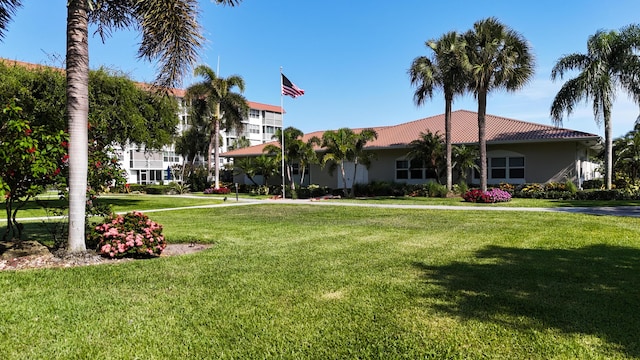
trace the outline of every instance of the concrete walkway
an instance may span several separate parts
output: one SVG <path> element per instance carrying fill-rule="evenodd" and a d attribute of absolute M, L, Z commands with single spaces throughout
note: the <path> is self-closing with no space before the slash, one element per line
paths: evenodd
<path fill-rule="evenodd" d="M 481 206 L 420 205 L 412 204 L 383 204 L 359 202 L 349 202 L 348 200 L 334 201 L 302 199 L 263 199 L 231 198 L 221 204 L 200 205 L 181 207 L 157 209 L 137 209 L 134 211 L 141 211 L 146 213 L 168 211 L 224 207 L 239 206 L 262 205 L 267 204 L 271 205 L 286 204 L 326 206 L 372 207 L 379 208 L 410 209 L 446 210 L 461 211 L 494 211 L 529 212 L 569 213 L 607 216 L 640 217 L 640 206 L 615 206 L 593 207 L 561 207 L 553 208 L 531 207 L 511 207 L 491 205 Z M 34 217 L 30 218 L 17 218 L 22 221 L 32 221 L 60 219 L 64 217 Z M 0 218 L 0 223 L 6 222 L 6 218 Z M 117 212 L 123 214 L 130 211 Z"/>

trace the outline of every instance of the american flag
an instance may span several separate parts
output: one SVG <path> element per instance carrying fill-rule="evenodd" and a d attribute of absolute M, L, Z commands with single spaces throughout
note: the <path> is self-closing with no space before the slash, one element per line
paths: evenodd
<path fill-rule="evenodd" d="M 282 94 L 285 95 L 290 96 L 294 98 L 304 95 L 304 90 L 299 88 L 294 84 L 283 74 L 281 74 L 282 78 Z"/>

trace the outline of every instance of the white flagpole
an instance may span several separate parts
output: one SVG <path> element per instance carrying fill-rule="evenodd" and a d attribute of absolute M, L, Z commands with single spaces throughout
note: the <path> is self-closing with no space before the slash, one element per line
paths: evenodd
<path fill-rule="evenodd" d="M 281 119 L 282 117 L 281 126 L 281 148 L 282 166 L 281 170 L 282 174 L 282 199 L 286 199 L 285 191 L 286 187 L 285 177 L 286 179 L 285 170 L 285 147 L 284 124 L 284 113 L 283 102 L 284 94 L 283 96 L 282 66 L 280 67 L 281 81 L 281 85 L 280 89 L 281 95 Z"/>

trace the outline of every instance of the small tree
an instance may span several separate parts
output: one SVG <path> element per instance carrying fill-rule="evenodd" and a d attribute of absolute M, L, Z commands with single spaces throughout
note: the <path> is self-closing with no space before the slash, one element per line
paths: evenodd
<path fill-rule="evenodd" d="M 33 127 L 20 117 L 21 108 L 12 103 L 5 107 L 0 115 L 0 186 L 3 190 L 7 217 L 7 227 L 2 240 L 16 239 L 21 240 L 23 226 L 17 222 L 16 215 L 19 209 L 32 197 L 42 192 L 46 187 L 55 183 L 59 180 L 63 168 L 67 166 L 68 158 L 66 151 L 67 135 L 62 131 L 49 131 L 42 127 Z"/>
<path fill-rule="evenodd" d="M 436 182 L 441 183 L 440 169 L 444 167 L 445 157 L 445 143 L 440 134 L 436 132 L 435 134 L 428 131 L 425 133 L 421 133 L 418 139 L 414 140 L 409 144 L 410 148 L 407 157 L 411 160 L 412 166 L 415 165 L 423 166 L 429 172 L 435 174 Z"/>

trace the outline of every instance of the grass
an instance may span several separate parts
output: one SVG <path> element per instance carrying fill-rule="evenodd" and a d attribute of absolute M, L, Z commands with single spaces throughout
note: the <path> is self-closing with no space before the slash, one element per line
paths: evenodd
<path fill-rule="evenodd" d="M 288 359 L 413 359 L 422 358 L 447 359 L 505 358 L 516 359 L 640 359 L 637 329 L 640 324 L 640 242 L 638 238 L 638 219 L 558 213 L 455 211 L 272 204 L 156 212 L 149 217 L 163 224 L 169 242 L 195 241 L 216 244 L 210 250 L 190 255 L 80 268 L 0 272 L 0 354 L 12 359 L 42 358 L 165 359 L 202 358 L 231 359 L 277 358 Z"/>
<path fill-rule="evenodd" d="M 500 207 L 541 207 L 546 208 L 569 207 L 585 207 L 608 206 L 640 206 L 640 200 L 613 200 L 609 201 L 603 200 L 572 200 L 550 199 L 533 199 L 513 198 L 512 201 L 492 204 L 481 204 L 466 202 L 460 197 L 437 198 L 415 197 L 374 197 L 372 198 L 344 199 L 336 200 L 327 200 L 340 202 L 353 201 L 369 203 L 392 204 L 415 205 L 434 205 L 457 206 L 476 206 L 485 207 L 489 206 Z"/>
<path fill-rule="evenodd" d="M 223 201 L 221 196 L 204 196 L 200 197 L 192 196 L 148 195 L 140 194 L 130 194 L 126 195 L 101 195 L 98 201 L 103 201 L 111 205 L 114 212 L 122 212 L 138 210 L 146 210 L 181 207 L 219 204 Z M 44 207 L 53 208 L 65 206 L 65 202 L 48 196 L 44 196 L 36 201 L 29 201 L 18 211 L 18 218 L 46 217 L 48 214 Z M 3 203 L 0 207 L 4 215 L 5 207 Z M 6 221 L 6 217 L 2 217 L 0 221 Z"/>

